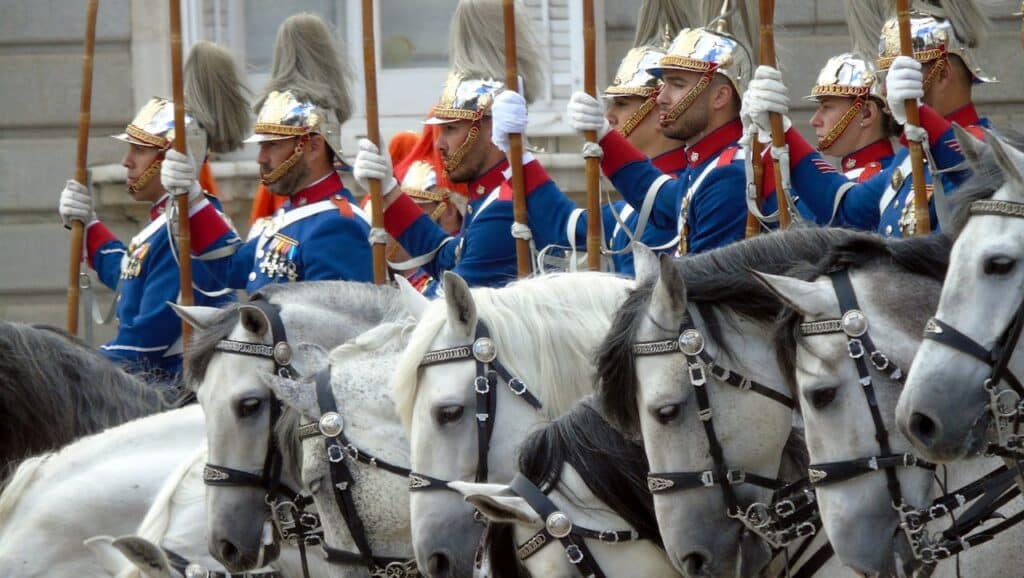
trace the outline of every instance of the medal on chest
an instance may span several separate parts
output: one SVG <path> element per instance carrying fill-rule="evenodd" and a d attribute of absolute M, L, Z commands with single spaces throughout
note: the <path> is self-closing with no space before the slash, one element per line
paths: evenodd
<path fill-rule="evenodd" d="M 915 203 L 913 191 L 911 187 L 907 195 L 907 199 L 900 214 L 898 225 L 901 232 L 902 236 L 907 237 L 915 234 L 917 222 L 915 211 Z M 926 192 L 926 197 L 930 202 L 933 192 L 933 187 L 930 183 L 925 186 Z"/>
<path fill-rule="evenodd" d="M 297 267 L 295 261 L 299 245 L 298 241 L 280 233 L 276 233 L 267 243 L 263 250 L 263 255 L 259 267 L 260 272 L 273 280 L 284 278 L 291 282 L 298 281 Z"/>
<path fill-rule="evenodd" d="M 140 276 L 144 259 L 148 253 L 150 247 L 149 243 L 143 243 L 136 247 L 134 243 L 128 246 L 127 256 L 127 260 L 123 263 L 120 278 L 123 279 L 132 279 Z"/>

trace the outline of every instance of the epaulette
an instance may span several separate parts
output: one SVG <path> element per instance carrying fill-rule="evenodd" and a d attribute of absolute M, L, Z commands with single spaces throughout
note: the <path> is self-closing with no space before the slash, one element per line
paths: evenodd
<path fill-rule="evenodd" d="M 344 196 L 336 195 L 331 200 L 338 208 L 341 215 L 347 218 L 354 218 L 354 212 L 348 200 Z"/>

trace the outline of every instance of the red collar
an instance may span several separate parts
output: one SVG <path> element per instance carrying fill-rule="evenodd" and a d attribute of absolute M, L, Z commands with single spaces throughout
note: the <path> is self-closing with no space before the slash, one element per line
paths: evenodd
<path fill-rule="evenodd" d="M 952 112 L 944 117 L 951 123 L 955 122 L 965 128 L 971 126 L 977 125 L 980 120 L 975 107 L 972 103 L 964 106 Z"/>
<path fill-rule="evenodd" d="M 167 204 L 170 198 L 170 195 L 165 193 L 159 200 L 152 204 L 149 211 L 150 219 L 152 221 L 156 219 L 165 212 Z"/>
<path fill-rule="evenodd" d="M 503 172 L 508 166 L 508 160 L 502 160 L 482 175 L 467 183 L 467 190 L 470 196 L 470 200 L 475 200 L 487 195 L 496 188 L 500 186 L 505 180 Z"/>
<path fill-rule="evenodd" d="M 879 161 L 884 158 L 893 156 L 895 154 L 891 142 L 887 139 L 881 139 L 877 141 L 849 154 L 842 159 L 841 167 L 843 172 L 858 168 L 863 167 L 870 163 Z"/>
<path fill-rule="evenodd" d="M 317 182 L 294 194 L 290 197 L 286 204 L 288 209 L 299 207 L 325 200 L 343 189 L 343 184 L 340 177 L 337 172 L 331 171 L 328 175 Z"/>
<path fill-rule="evenodd" d="M 674 175 L 687 167 L 687 158 L 684 145 L 663 153 L 651 159 L 652 164 L 663 174 Z"/>
<path fill-rule="evenodd" d="M 736 119 L 716 129 L 692 146 L 686 148 L 686 157 L 690 167 L 696 167 L 710 160 L 728 146 L 736 144 L 742 135 L 742 124 L 740 120 Z"/>

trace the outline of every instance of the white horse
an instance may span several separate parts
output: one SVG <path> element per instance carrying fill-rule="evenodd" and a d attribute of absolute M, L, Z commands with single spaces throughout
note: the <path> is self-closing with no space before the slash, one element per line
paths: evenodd
<path fill-rule="evenodd" d="M 509 481 L 516 474 L 513 456 L 517 445 L 539 424 L 558 416 L 594 387 L 593 350 L 608 329 L 612 315 L 633 285 L 633 281 L 597 273 L 575 273 L 528 279 L 501 289 L 470 288 L 455 274 L 445 274 L 445 299 L 429 304 L 396 367 L 392 387 L 397 409 L 410 438 L 413 493 L 410 498 L 413 543 L 420 571 L 432 576 L 468 576 L 472 570 L 475 551 L 483 526 L 474 523 L 473 508 L 444 484 L 449 481 Z M 500 362 L 509 372 L 500 379 L 488 379 L 487 370 L 496 368 Z M 474 362 L 471 351 L 475 339 L 477 355 L 489 362 Z M 485 325 L 491 342 L 478 340 Z M 409 304 L 409 311 L 421 311 L 423 302 Z M 428 352 L 433 363 L 420 367 Z"/>
<path fill-rule="evenodd" d="M 7 578 L 21 578 L 51 576 L 103 576 L 106 570 L 83 545 L 83 541 L 99 534 L 121 535 L 133 532 L 162 488 L 165 478 L 201 443 L 204 432 L 202 411 L 196 405 L 136 420 L 77 441 L 56 452 L 25 460 L 12 477 L 0 498 L 0 572 Z"/>
<path fill-rule="evenodd" d="M 206 488 L 209 551 L 233 573 L 265 565 L 276 558 L 279 549 L 277 532 L 271 529 L 271 512 L 267 502 L 268 486 L 273 486 L 273 477 L 279 477 L 282 492 L 287 486 L 297 490 L 299 448 L 283 446 L 272 429 L 284 409 L 264 379 L 272 374 L 312 375 L 321 367 L 301 365 L 311 356 L 303 355 L 300 346 L 332 348 L 351 339 L 402 309 L 396 289 L 346 282 L 311 282 L 266 288 L 261 292 L 261 300 L 269 309 L 257 309 L 258 304 L 242 303 L 222 310 L 198 307 L 177 308 L 181 316 L 198 329 L 185 372 L 206 414 L 210 467 L 206 476 L 216 484 Z"/>
<path fill-rule="evenodd" d="M 893 504 L 900 499 L 916 510 L 927 510 L 936 494 L 943 494 L 933 477 L 950 490 L 960 488 L 998 468 L 999 459 L 979 457 L 951 464 L 934 475 L 932 469 L 914 466 L 909 441 L 894 428 L 896 404 L 902 387 L 899 368 L 908 367 L 921 341 L 920 334 L 938 299 L 950 241 L 938 236 L 886 242 L 880 239 L 834 249 L 836 258 L 823 261 L 817 271 L 804 276 L 814 281 L 765 274 L 763 278 L 796 312 L 780 325 L 779 338 L 785 350 L 795 347 L 795 360 L 789 369 L 798 389 L 810 455 L 812 479 L 818 478 L 817 495 L 826 531 L 843 563 L 865 575 L 901 576 L 920 566 L 909 540 L 917 540 L 926 557 L 939 533 L 950 525 L 950 517 L 943 516 L 928 525 L 923 533 L 912 538 Z M 1024 557 L 1018 545 L 1024 537 L 1024 527 L 1018 526 L 937 565 L 934 576 L 1018 576 Z M 1000 510 L 1003 515 L 1020 511 L 1020 498 Z M 875 425 L 871 404 L 876 404 L 883 430 Z M 816 275 L 838 267 L 850 267 L 829 277 Z M 863 366 L 859 368 L 853 355 L 862 353 Z M 1012 488 L 1012 478 L 1006 477 L 1004 485 Z M 943 546 L 958 545 L 955 539 Z"/>
<path fill-rule="evenodd" d="M 518 491 L 516 485 L 455 482 L 449 483 L 490 520 L 490 524 L 513 524 L 513 541 L 489 545 L 492 558 L 500 558 L 499 548 L 514 549 L 519 559 L 532 576 L 568 578 L 599 571 L 606 577 L 627 576 L 673 576 L 677 574 L 661 546 L 652 501 L 646 485 L 647 463 L 641 446 L 624 438 L 604 420 L 586 399 L 569 412 L 530 436 L 520 449 L 519 469 L 523 478 L 548 497 Z M 566 531 L 568 526 L 570 545 L 562 544 L 556 535 Z"/>
<path fill-rule="evenodd" d="M 386 386 L 404 344 L 403 335 L 410 326 L 407 322 L 389 322 L 381 325 L 338 347 L 330 353 L 330 385 L 344 435 L 364 460 L 369 458 L 406 468 L 409 461 L 409 445 Z M 349 469 L 354 481 L 348 487 L 374 557 L 400 560 L 390 563 L 397 577 L 397 565 L 415 571 L 415 564 L 401 563 L 413 559 L 409 519 L 408 478 L 359 461 L 351 450 L 340 462 Z M 324 437 L 314 434 L 302 440 L 302 479 L 310 489 L 323 524 L 325 546 L 355 554 L 359 553 L 337 499 Z M 267 383 L 282 401 L 301 415 L 302 421 L 315 424 L 321 420 L 322 414 L 314 381 L 268 376 Z M 361 563 L 332 566 L 333 576 L 365 576 L 368 570 Z M 282 425 L 291 431 L 286 435 L 297 437 L 298 418 Z M 325 354 L 323 360 L 303 363 L 310 366 L 325 365 L 329 360 Z M 387 569 L 386 561 L 379 566 Z"/>
<path fill-rule="evenodd" d="M 991 375 L 995 356 L 1004 345 L 1009 349 L 1001 357 L 1010 375 L 1024 377 L 1024 341 L 1005 343 L 1015 319 L 1019 321 L 1024 301 L 1024 219 L 1024 154 L 1018 150 L 1024 142 L 1011 143 L 990 132 L 985 144 L 961 129 L 957 136 L 974 176 L 956 193 L 961 200 L 955 218 L 956 242 L 950 255 L 949 270 L 933 321 L 927 324 L 925 338 L 911 368 L 897 411 L 897 422 L 923 457 L 936 462 L 948 462 L 981 452 L 990 441 L 1007 447 L 1007 437 L 1014 435 L 1013 421 L 1020 418 L 1021 391 L 1014 391 L 1002 376 L 991 380 L 991 394 L 984 385 Z M 958 332 L 964 342 L 950 344 Z M 1004 417 L 994 424 L 993 414 L 1000 413 Z M 967 351 L 973 340 L 977 353 Z"/>
<path fill-rule="evenodd" d="M 805 229 L 763 236 L 706 254 L 676 261 L 662 257 L 660 271 L 651 276 L 638 274 L 638 287 L 623 306 L 600 353 L 601 387 L 599 393 L 604 411 L 614 425 L 630 435 L 641 433 L 652 473 L 649 482 L 664 544 L 675 568 L 688 577 L 774 575 L 813 562 L 813 554 L 827 545 L 823 537 L 816 535 L 810 547 L 798 550 L 801 540 L 790 543 L 791 559 L 781 552 L 773 558 L 767 537 L 782 545 L 789 540 L 765 534 L 754 517 L 763 506 L 772 507 L 772 483 L 801 479 L 804 448 L 794 427 L 793 402 L 780 369 L 771 335 L 774 321 L 783 304 L 745 272 L 755 266 L 783 272 L 794 264 L 820 258 L 822 246 L 832 238 L 850 236 L 850 232 Z M 836 561 L 818 570 L 823 576 L 841 574 Z"/>

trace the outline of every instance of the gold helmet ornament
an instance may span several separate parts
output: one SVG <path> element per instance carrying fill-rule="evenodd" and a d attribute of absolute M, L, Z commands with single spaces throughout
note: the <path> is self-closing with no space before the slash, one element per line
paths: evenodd
<path fill-rule="evenodd" d="M 664 117 L 663 122 L 668 123 L 675 121 L 704 91 L 710 84 L 715 74 L 721 74 L 729 80 L 738 95 L 742 94 L 752 74 L 752 62 L 749 50 L 735 38 L 724 32 L 715 32 L 705 28 L 691 29 L 687 28 L 680 31 L 656 66 L 647 69 L 650 74 L 660 79 L 666 71 L 676 70 L 701 73 L 702 77 L 698 82 Z"/>
<path fill-rule="evenodd" d="M 290 90 L 269 92 L 258 113 L 252 136 L 246 139 L 245 143 L 258 143 L 295 138 L 299 138 L 294 153 L 270 173 L 261 177 L 263 184 L 270 185 L 282 178 L 303 156 L 305 144 L 313 133 L 323 137 L 329 149 L 337 156 L 338 150 L 331 141 L 339 133 L 339 125 L 332 112 L 309 101 L 299 98 Z"/>
<path fill-rule="evenodd" d="M 451 72 L 446 80 L 440 101 L 433 109 L 430 117 L 423 123 L 429 125 L 446 124 L 462 120 L 472 121 L 472 125 L 465 141 L 452 153 L 445 158 L 445 170 L 449 173 L 457 168 L 479 137 L 481 120 L 491 112 L 491 108 L 497 95 L 505 89 L 504 83 L 493 79 L 469 78 L 458 72 Z"/>
<path fill-rule="evenodd" d="M 988 76 L 977 64 L 968 45 L 973 43 L 963 41 L 957 34 L 950 20 L 935 16 L 913 13 L 910 20 L 913 53 L 913 57 L 921 63 L 936 62 L 923 82 L 926 90 L 946 65 L 946 57 L 950 54 L 958 55 L 971 74 L 973 84 L 998 82 L 996 78 Z M 896 56 L 900 56 L 899 26 L 896 18 L 890 18 L 883 26 L 879 44 L 877 66 L 880 71 L 887 70 Z"/>
<path fill-rule="evenodd" d="M 153 97 L 141 108 L 123 132 L 111 137 L 126 143 L 158 149 L 162 152 L 167 150 L 173 145 L 175 138 L 174 103 L 166 98 Z M 206 134 L 190 115 L 186 114 L 184 119 L 186 127 L 186 139 L 188 148 L 196 159 L 204 159 L 207 139 Z M 159 154 L 134 183 L 128 185 L 129 190 L 134 194 L 146 186 L 153 177 L 159 174 L 164 154 Z"/>
<path fill-rule="evenodd" d="M 437 222 L 449 204 L 454 205 L 461 215 L 465 213 L 465 203 L 459 203 L 460 196 L 448 189 L 438 185 L 437 172 L 431 163 L 420 159 L 410 165 L 400 185 L 400 189 L 418 203 L 437 202 L 438 206 L 431 212 L 430 218 Z"/>
<path fill-rule="evenodd" d="M 863 108 L 870 97 L 875 98 L 884 112 L 886 111 L 885 99 L 880 90 L 881 84 L 877 80 L 873 66 L 869 61 L 853 53 L 843 53 L 829 59 L 818 75 L 816 83 L 810 95 L 806 96 L 805 100 L 818 101 L 823 97 L 833 97 L 852 98 L 853 102 L 829 133 L 818 141 L 818 149 L 824 150 L 830 147 L 848 127 L 851 122 Z"/>
<path fill-rule="evenodd" d="M 660 90 L 660 80 L 648 72 L 649 69 L 656 67 L 665 54 L 664 50 L 648 46 L 632 48 L 626 55 L 619 66 L 612 84 L 606 89 L 603 95 L 606 99 L 624 96 L 638 96 L 644 98 L 644 102 L 633 115 L 618 127 L 618 131 L 624 136 L 628 137 L 632 132 L 650 113 L 655 107 L 658 94 Z"/>

